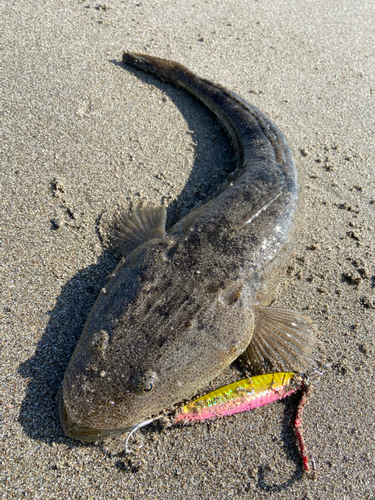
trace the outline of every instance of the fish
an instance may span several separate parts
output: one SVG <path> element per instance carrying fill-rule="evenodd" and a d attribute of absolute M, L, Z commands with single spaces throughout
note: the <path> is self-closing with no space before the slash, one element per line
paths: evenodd
<path fill-rule="evenodd" d="M 310 318 L 299 313 L 276 307 L 271 302 L 295 249 L 303 215 L 302 177 L 284 136 L 265 114 L 234 92 L 198 76 L 179 63 L 143 54 L 124 52 L 123 62 L 188 92 L 203 104 L 216 116 L 231 142 L 236 161 L 235 172 L 212 198 L 166 229 L 166 206 L 134 206 L 119 216 L 111 231 L 112 241 L 123 257 L 107 281 L 89 314 L 82 333 L 65 373 L 58 397 L 58 410 L 63 431 L 72 438 L 86 442 L 95 442 L 127 432 L 148 421 L 174 405 L 190 398 L 214 379 L 238 357 L 251 373 L 287 372 L 304 373 L 314 362 L 316 330 Z"/>

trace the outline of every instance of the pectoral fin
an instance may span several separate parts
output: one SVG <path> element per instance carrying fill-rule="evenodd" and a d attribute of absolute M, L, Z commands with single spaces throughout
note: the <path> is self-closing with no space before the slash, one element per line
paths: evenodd
<path fill-rule="evenodd" d="M 166 207 L 162 206 L 157 207 L 147 207 L 141 208 L 128 215 L 124 216 L 117 221 L 112 231 L 111 238 L 112 245 L 118 248 L 122 254 L 127 255 L 140 245 L 146 241 L 154 238 L 166 236 L 165 228 L 166 222 Z"/>
<path fill-rule="evenodd" d="M 250 366 L 251 370 L 257 373 L 267 373 L 275 371 L 285 371 L 304 372 L 312 369 L 313 359 L 313 353 L 315 342 L 315 329 L 310 319 L 298 313 L 273 307 L 255 306 L 255 325 L 253 337 L 248 347 L 242 356 L 242 360 Z"/>

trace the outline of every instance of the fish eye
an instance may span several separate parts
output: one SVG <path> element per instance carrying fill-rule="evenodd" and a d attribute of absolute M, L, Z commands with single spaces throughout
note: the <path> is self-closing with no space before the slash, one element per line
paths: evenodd
<path fill-rule="evenodd" d="M 145 386 L 143 387 L 143 391 L 146 392 L 150 392 L 152 391 L 154 386 L 153 382 L 150 381 L 147 387 Z"/>
<path fill-rule="evenodd" d="M 156 380 L 158 379 L 156 372 L 149 370 L 145 370 L 144 372 L 140 372 L 135 378 L 133 382 L 134 388 L 135 386 L 135 391 L 139 394 L 145 394 L 149 393 L 154 389 Z"/>

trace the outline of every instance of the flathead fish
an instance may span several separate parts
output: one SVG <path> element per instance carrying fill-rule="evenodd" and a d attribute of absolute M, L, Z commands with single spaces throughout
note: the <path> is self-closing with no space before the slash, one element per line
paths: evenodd
<path fill-rule="evenodd" d="M 73 438 L 85 441 L 99 441 L 109 436 L 128 431 L 173 405 L 191 397 L 239 356 L 256 373 L 275 371 L 303 372 L 312 364 L 315 334 L 311 321 L 305 316 L 269 305 L 275 290 L 285 271 L 296 243 L 301 214 L 301 181 L 289 147 L 283 135 L 264 113 L 233 92 L 197 76 L 180 64 L 142 54 L 123 53 L 123 62 L 141 69 L 190 92 L 215 114 L 231 140 L 237 163 L 235 174 L 212 199 L 166 230 L 166 210 L 164 206 L 137 209 L 118 220 L 114 238 L 124 256 L 110 277 L 90 313 L 78 344 L 66 371 L 58 399 L 59 413 L 64 431 Z"/>

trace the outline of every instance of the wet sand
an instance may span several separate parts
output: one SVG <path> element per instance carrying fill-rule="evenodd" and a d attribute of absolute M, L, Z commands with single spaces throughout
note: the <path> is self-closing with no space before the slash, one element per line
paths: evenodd
<path fill-rule="evenodd" d="M 93 1 L 63 0 L 47 2 L 16 2 L 2 6 L 1 22 L 3 30 L 1 82 L 3 114 L 0 276 L 2 281 L 0 312 L 1 350 L 1 448 L 0 498 L 136 499 L 140 498 L 269 499 L 375 499 L 374 369 L 375 283 L 375 126 L 374 1 L 300 1 L 126 2 L 115 0 L 99 5 Z M 197 73 L 233 90 L 263 110 L 284 133 L 305 175 L 306 216 L 296 255 L 278 291 L 277 304 L 307 313 L 319 327 L 319 344 L 331 366 L 315 379 L 304 417 L 306 438 L 317 468 L 315 481 L 304 476 L 292 426 L 296 397 L 244 414 L 178 429 L 152 425 L 135 435 L 130 446 L 139 452 L 123 457 L 124 437 L 100 445 L 83 445 L 64 436 L 59 424 L 55 400 L 62 378 L 89 311 L 119 257 L 103 246 L 101 222 L 117 203 L 142 201 L 167 204 L 169 225 L 206 200 L 233 167 L 231 147 L 211 114 L 185 93 L 120 64 L 122 50 L 144 52 L 178 61 Z M 240 367 L 234 363 L 207 390 L 244 377 Z"/>

